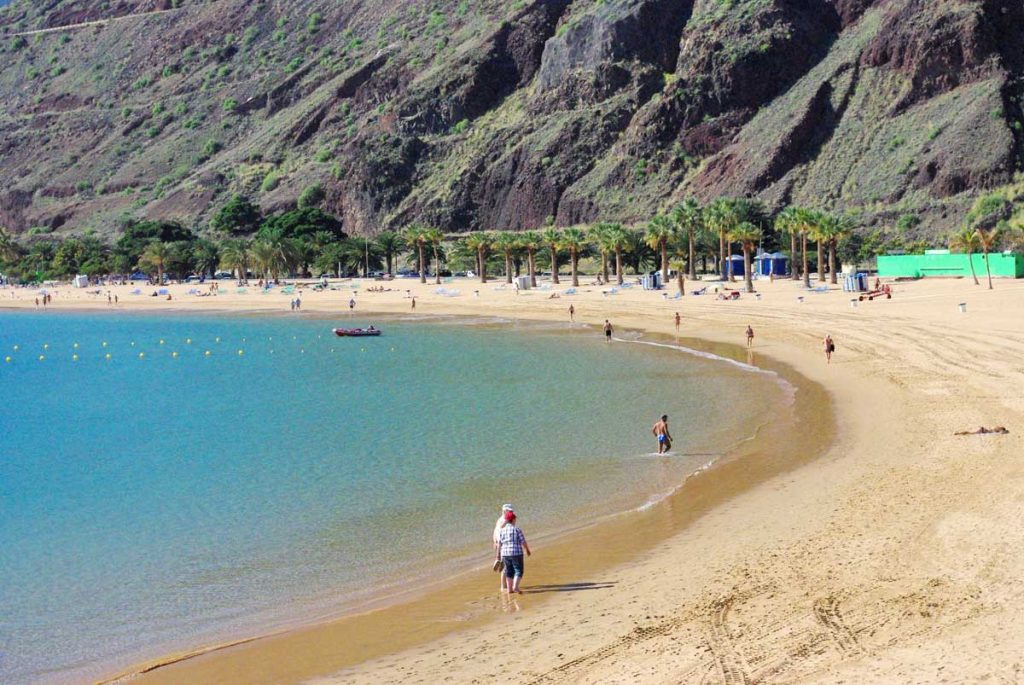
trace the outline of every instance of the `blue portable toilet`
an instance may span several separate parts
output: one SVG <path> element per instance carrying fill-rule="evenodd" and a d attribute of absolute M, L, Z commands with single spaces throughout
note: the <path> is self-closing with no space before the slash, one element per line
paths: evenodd
<path fill-rule="evenodd" d="M 756 264 L 755 273 L 764 276 L 784 276 L 789 273 L 788 266 L 789 259 L 784 253 L 778 252 L 773 253 L 761 253 L 755 258 Z"/>
<path fill-rule="evenodd" d="M 731 270 L 726 273 L 730 273 L 734 276 L 741 277 L 745 275 L 744 264 L 742 255 L 732 255 L 727 258 L 728 268 Z"/>

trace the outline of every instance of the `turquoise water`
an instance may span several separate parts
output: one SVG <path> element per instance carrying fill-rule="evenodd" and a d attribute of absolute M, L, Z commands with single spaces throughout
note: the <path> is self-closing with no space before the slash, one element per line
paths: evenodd
<path fill-rule="evenodd" d="M 489 533 L 502 501 L 514 501 L 526 532 L 535 538 L 604 513 L 640 506 L 667 492 L 770 416 L 766 408 L 784 393 L 769 376 L 666 349 L 603 342 L 597 333 L 568 334 L 559 327 L 393 322 L 378 340 L 335 339 L 328 321 L 300 318 L 0 314 L 0 637 L 0 681 L 7 684 L 91 679 L 144 658 L 322 616 L 390 586 L 403 566 L 421 555 L 440 572 L 487 562 Z M 670 413 L 679 454 L 669 459 L 653 457 L 649 426 L 662 411 Z"/>

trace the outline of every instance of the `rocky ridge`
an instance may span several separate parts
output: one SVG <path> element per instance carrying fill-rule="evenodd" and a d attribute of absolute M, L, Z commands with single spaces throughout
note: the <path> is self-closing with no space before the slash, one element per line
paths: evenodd
<path fill-rule="evenodd" d="M 18 0 L 0 11 L 4 58 L 0 71 L 0 224 L 17 231 L 111 232 L 124 215 L 176 218 L 200 226 L 235 191 L 251 195 L 267 209 L 289 207 L 303 188 L 319 182 L 326 191 L 325 208 L 341 216 L 347 232 L 373 232 L 419 220 L 450 230 L 533 228 L 551 214 L 563 225 L 606 219 L 639 222 L 686 197 L 755 196 L 774 209 L 790 203 L 860 212 L 868 224 L 886 224 L 909 212 L 925 218 L 916 230 L 937 235 L 956 225 L 977 193 L 1010 181 L 1021 166 L 1024 2 L 1005 0 L 471 0 L 329 2 L 220 0 L 51 0 L 39 3 Z"/>

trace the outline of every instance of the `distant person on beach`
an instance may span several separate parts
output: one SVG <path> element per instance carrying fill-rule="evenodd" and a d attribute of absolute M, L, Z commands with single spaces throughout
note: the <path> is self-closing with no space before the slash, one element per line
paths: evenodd
<path fill-rule="evenodd" d="M 350 298 L 349 302 L 349 306 L 350 312 L 353 311 L 356 305 L 356 302 L 354 298 Z"/>
<path fill-rule="evenodd" d="M 513 510 L 505 513 L 505 523 L 499 534 L 500 554 L 504 567 L 504 572 L 509 593 L 516 594 L 522 594 L 520 584 L 524 569 L 524 550 L 527 557 L 532 554 L 522 531 L 516 526 L 517 518 Z"/>
<path fill-rule="evenodd" d="M 835 345 L 833 340 L 830 334 L 826 334 L 826 335 L 823 341 L 823 346 L 827 361 L 830 365 L 831 357 L 835 349 Z"/>
<path fill-rule="evenodd" d="M 613 328 L 609 320 L 606 319 L 604 325 L 604 331 L 606 342 L 611 342 L 613 332 Z"/>
<path fill-rule="evenodd" d="M 118 303 L 118 296 L 116 293 L 114 296 L 114 304 L 117 305 Z"/>
<path fill-rule="evenodd" d="M 510 512 L 514 513 L 513 504 L 507 503 L 502 506 L 501 513 L 496 522 L 492 536 L 492 542 L 495 553 L 495 561 L 500 564 L 500 591 L 508 591 L 507 578 L 505 572 L 504 565 L 501 559 L 501 549 L 500 534 L 506 523 L 506 514 Z"/>
<path fill-rule="evenodd" d="M 746 330 L 747 348 L 751 347 L 754 337 L 754 332 L 751 326 L 748 324 Z"/>
<path fill-rule="evenodd" d="M 416 299 L 417 298 L 413 297 L 411 299 L 411 309 L 414 310 L 416 309 Z"/>
<path fill-rule="evenodd" d="M 672 440 L 668 426 L 668 415 L 662 415 L 660 419 L 656 422 L 652 428 L 652 434 L 656 436 L 658 443 L 658 454 L 664 454 L 671 450 Z"/>
<path fill-rule="evenodd" d="M 681 316 L 678 311 L 677 313 L 676 311 L 674 318 L 675 329 L 677 333 L 680 331 L 681 317 Z"/>
<path fill-rule="evenodd" d="M 573 304 L 570 304 L 568 311 L 570 317 L 570 321 L 574 323 L 574 319 L 575 309 Z"/>

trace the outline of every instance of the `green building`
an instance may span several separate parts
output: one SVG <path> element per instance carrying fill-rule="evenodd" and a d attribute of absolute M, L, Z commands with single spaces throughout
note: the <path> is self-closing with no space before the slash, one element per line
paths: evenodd
<path fill-rule="evenodd" d="M 947 250 L 930 250 L 921 255 L 886 255 L 877 257 L 877 272 L 880 277 L 911 277 L 916 278 L 933 276 L 952 277 L 970 277 L 971 273 L 969 258 L 973 261 L 974 268 L 979 277 L 986 274 L 985 254 L 976 253 L 971 255 L 963 254 L 954 254 Z M 992 277 L 1024 278 L 1024 255 L 1012 253 L 990 253 L 988 256 Z"/>

